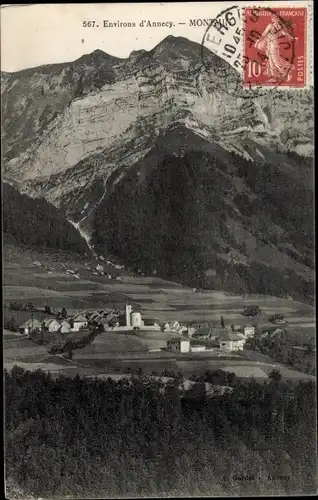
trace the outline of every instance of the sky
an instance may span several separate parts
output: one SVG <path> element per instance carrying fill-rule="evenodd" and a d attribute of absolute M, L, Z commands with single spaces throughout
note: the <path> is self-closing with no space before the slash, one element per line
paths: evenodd
<path fill-rule="evenodd" d="M 72 61 L 99 48 L 114 56 L 125 58 L 134 50 L 150 50 L 168 35 L 182 36 L 201 44 L 207 26 L 190 26 L 190 20 L 213 19 L 224 9 L 233 6 L 233 2 L 179 2 L 181 3 L 85 4 L 34 4 L 15 6 L 3 5 L 1 9 L 1 70 L 11 72 L 44 64 Z M 307 1 L 257 2 L 267 6 L 308 5 Z M 141 20 L 155 22 L 170 22 L 175 25 L 164 27 L 138 27 Z M 103 27 L 105 20 L 109 22 L 135 22 L 137 27 Z M 82 22 L 95 21 L 95 27 L 84 27 Z M 235 2 L 248 6 L 252 2 Z"/>

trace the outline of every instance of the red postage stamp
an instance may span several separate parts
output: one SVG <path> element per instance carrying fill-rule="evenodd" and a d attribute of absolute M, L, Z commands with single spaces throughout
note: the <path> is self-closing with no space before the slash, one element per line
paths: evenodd
<path fill-rule="evenodd" d="M 260 86 L 306 87 L 306 82 L 307 63 L 306 56 L 307 20 L 307 9 L 303 7 L 292 7 L 272 8 L 250 7 L 243 10 L 244 29 L 243 52 L 243 87 Z"/>

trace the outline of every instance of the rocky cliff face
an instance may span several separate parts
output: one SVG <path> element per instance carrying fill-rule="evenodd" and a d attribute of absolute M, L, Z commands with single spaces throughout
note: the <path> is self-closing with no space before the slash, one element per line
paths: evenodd
<path fill-rule="evenodd" d="M 185 158 L 194 152 L 204 152 L 222 162 L 229 162 L 229 155 L 233 154 L 232 165 L 241 160 L 254 164 L 255 172 L 267 163 L 277 165 L 283 174 L 310 191 L 311 177 L 310 169 L 297 160 L 291 161 L 291 152 L 301 154 L 304 162 L 312 155 L 313 129 L 312 90 L 299 91 L 273 90 L 266 95 L 247 98 L 227 93 L 224 82 L 220 85 L 220 71 L 234 79 L 240 78 L 227 63 L 206 49 L 203 63 L 201 46 L 186 39 L 169 36 L 150 52 L 142 51 L 132 52 L 128 59 L 118 59 L 98 50 L 71 63 L 40 67 L 2 76 L 2 92 L 4 135 L 4 176 L 20 189 L 34 197 L 42 196 L 65 211 L 68 217 L 90 235 L 94 231 L 96 215 L 108 205 L 113 193 L 127 182 L 131 175 L 135 177 L 141 202 L 145 201 L 141 193 L 148 182 L 148 172 L 165 162 L 165 157 Z M 238 193 L 247 189 L 246 184 L 237 178 L 232 187 Z M 232 201 L 228 205 L 237 210 Z"/>

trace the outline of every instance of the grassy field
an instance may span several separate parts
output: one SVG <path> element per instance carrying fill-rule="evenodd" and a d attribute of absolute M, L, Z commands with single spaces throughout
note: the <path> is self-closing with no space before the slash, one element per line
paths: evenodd
<path fill-rule="evenodd" d="M 6 248 L 4 264 L 4 308 L 5 316 L 12 317 L 20 324 L 30 317 L 30 313 L 11 311 L 7 307 L 11 301 L 31 302 L 37 307 L 66 308 L 69 314 L 86 309 L 111 308 L 123 309 L 126 302 L 140 307 L 143 315 L 156 318 L 161 321 L 173 321 L 202 323 L 209 322 L 219 324 L 221 314 L 227 324 L 243 325 L 250 322 L 242 314 L 244 307 L 250 304 L 258 304 L 263 312 L 258 325 L 265 328 L 268 323 L 269 316 L 275 313 L 283 313 L 292 336 L 303 342 L 316 335 L 314 309 L 310 305 L 286 299 L 256 295 L 235 295 L 218 291 L 194 291 L 190 288 L 154 277 L 135 277 L 125 272 L 121 272 L 99 260 L 107 272 L 111 272 L 118 279 L 109 279 L 105 276 L 97 276 L 85 267 L 95 268 L 98 261 L 84 263 L 53 258 L 35 252 Z M 159 349 L 165 346 L 167 339 L 174 335 L 158 332 L 141 332 L 137 335 L 106 332 L 97 337 L 91 345 L 78 350 L 74 355 L 74 366 L 81 370 L 102 369 L 111 368 L 115 360 L 108 361 L 107 356 L 120 354 L 129 358 L 135 353 Z M 4 340 L 5 363 L 39 361 L 49 355 L 44 347 L 17 339 L 11 340 Z M 140 366 L 148 372 L 161 371 L 168 366 L 175 371 L 182 371 L 188 375 L 197 370 L 214 369 L 224 365 L 225 360 L 216 359 L 207 361 L 173 361 L 166 359 L 155 361 L 140 360 Z M 241 360 L 240 375 L 249 374 L 252 365 L 259 367 L 256 361 Z M 117 361 L 116 370 L 126 368 L 131 361 Z M 69 276 L 63 266 L 67 269 L 77 270 L 80 279 Z M 292 370 L 286 369 L 285 374 L 288 379 Z M 261 373 L 256 369 L 255 376 Z M 137 360 L 131 362 L 136 366 Z"/>

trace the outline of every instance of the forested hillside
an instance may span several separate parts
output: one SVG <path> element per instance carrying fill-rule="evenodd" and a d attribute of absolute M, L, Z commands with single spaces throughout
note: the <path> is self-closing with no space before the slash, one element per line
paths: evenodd
<path fill-rule="evenodd" d="M 157 149 L 152 151 L 129 172 L 123 172 L 109 184 L 104 200 L 97 208 L 93 243 L 120 257 L 136 270 L 141 269 L 147 274 L 155 271 L 166 278 L 178 280 L 196 287 L 228 290 L 240 293 L 260 293 L 311 301 L 313 297 L 313 213 L 311 175 L 311 160 L 302 159 L 296 155 L 289 155 L 287 159 L 278 155 L 271 161 L 251 162 L 235 154 L 198 150 L 188 151 L 181 158 L 159 149 L 164 147 L 158 140 Z M 169 139 L 174 145 L 185 132 L 181 129 L 162 138 L 164 145 Z"/>
<path fill-rule="evenodd" d="M 254 381 L 236 384 L 232 393 L 212 399 L 206 398 L 202 385 L 198 384 L 187 399 L 182 399 L 177 386 L 172 383 L 162 394 L 159 382 L 137 379 L 132 382 L 90 379 L 60 377 L 55 379 L 41 371 L 31 373 L 15 366 L 11 373 L 5 372 L 5 402 L 6 476 L 26 492 L 42 498 L 63 498 L 67 496 L 85 498 L 173 496 L 226 496 L 315 494 L 316 490 L 315 404 L 316 400 L 315 386 L 311 381 L 288 386 L 274 377 L 269 383 L 260 384 Z"/>
<path fill-rule="evenodd" d="M 22 244 L 31 247 L 56 250 L 62 250 L 82 254 L 88 253 L 89 250 L 85 241 L 78 232 L 66 219 L 64 214 L 42 198 L 34 199 L 20 193 L 10 185 L 2 182 L 3 223 L 4 242 Z"/>

